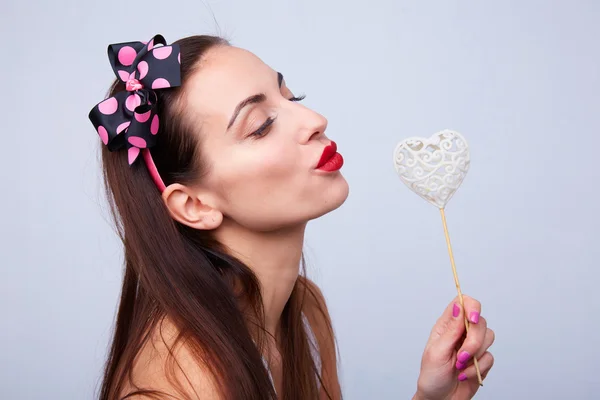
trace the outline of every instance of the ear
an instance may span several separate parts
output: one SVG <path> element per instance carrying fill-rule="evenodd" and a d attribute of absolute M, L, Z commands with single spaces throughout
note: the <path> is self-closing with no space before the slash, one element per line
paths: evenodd
<path fill-rule="evenodd" d="M 212 230 L 217 228 L 221 225 L 223 218 L 223 214 L 216 208 L 210 205 L 209 196 L 203 196 L 195 189 L 176 183 L 168 186 L 164 191 L 162 195 L 163 200 L 172 218 L 183 224 L 198 230 Z M 201 197 L 205 197 L 204 202 L 202 201 Z"/>

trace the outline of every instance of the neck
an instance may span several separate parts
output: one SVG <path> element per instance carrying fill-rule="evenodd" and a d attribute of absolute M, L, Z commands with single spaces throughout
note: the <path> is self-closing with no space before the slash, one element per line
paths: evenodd
<path fill-rule="evenodd" d="M 216 239 L 228 249 L 232 255 L 239 259 L 252 269 L 260 282 L 265 321 L 265 329 L 275 338 L 279 337 L 280 320 L 282 312 L 290 296 L 298 277 L 304 239 L 304 235 L 306 224 L 272 232 L 254 232 L 237 225 L 225 222 L 215 231 Z"/>

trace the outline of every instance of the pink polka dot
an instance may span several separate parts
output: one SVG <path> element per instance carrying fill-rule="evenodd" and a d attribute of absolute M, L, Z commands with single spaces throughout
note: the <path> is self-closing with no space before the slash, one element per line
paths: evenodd
<path fill-rule="evenodd" d="M 152 111 L 148 111 L 142 114 L 135 113 L 135 118 L 138 122 L 143 123 L 145 123 L 150 118 L 151 112 Z"/>
<path fill-rule="evenodd" d="M 154 89 L 167 88 L 171 86 L 169 82 L 166 79 L 162 78 L 158 78 L 152 82 L 152 89 Z"/>
<path fill-rule="evenodd" d="M 153 38 L 148 44 L 148 51 L 151 51 L 152 50 L 154 46 L 154 43 Z"/>
<path fill-rule="evenodd" d="M 119 76 L 122 81 L 126 81 L 128 80 L 130 75 L 127 71 L 119 70 L 118 73 Z"/>
<path fill-rule="evenodd" d="M 137 158 L 140 152 L 140 149 L 136 147 L 130 147 L 128 151 L 128 159 L 129 165 L 133 164 L 133 163 Z"/>
<path fill-rule="evenodd" d="M 159 119 L 158 115 L 155 115 L 151 123 L 150 131 L 152 135 L 156 135 L 158 131 L 159 127 Z"/>
<path fill-rule="evenodd" d="M 128 121 L 119 125 L 116 130 L 116 133 L 119 134 L 124 131 L 128 128 L 131 122 L 129 121 Z"/>
<path fill-rule="evenodd" d="M 146 141 L 142 138 L 133 136 L 128 138 L 128 142 L 134 146 L 141 148 L 145 148 L 147 145 Z"/>
<path fill-rule="evenodd" d="M 138 65 L 137 67 L 140 73 L 139 79 L 142 79 L 147 75 L 149 67 L 146 61 L 141 61 Z"/>
<path fill-rule="evenodd" d="M 161 60 L 165 59 L 169 57 L 172 51 L 172 47 L 168 46 L 163 46 L 157 48 L 153 50 L 153 54 L 155 58 Z"/>
<path fill-rule="evenodd" d="M 137 54 L 134 48 L 130 46 L 125 46 L 120 49 L 118 53 L 118 58 L 120 63 L 125 66 L 131 66 Z"/>
<path fill-rule="evenodd" d="M 99 126 L 98 129 L 98 133 L 102 141 L 105 145 L 108 143 L 108 133 L 106 129 L 102 126 Z"/>
<path fill-rule="evenodd" d="M 111 115 L 115 113 L 118 107 L 118 103 L 116 99 L 117 98 L 112 97 L 100 103 L 98 106 L 100 112 L 105 115 Z"/>
<path fill-rule="evenodd" d="M 136 94 L 131 94 L 133 95 L 128 96 L 126 100 L 126 107 L 129 111 L 133 112 L 137 106 L 138 107 L 141 103 L 141 98 Z"/>

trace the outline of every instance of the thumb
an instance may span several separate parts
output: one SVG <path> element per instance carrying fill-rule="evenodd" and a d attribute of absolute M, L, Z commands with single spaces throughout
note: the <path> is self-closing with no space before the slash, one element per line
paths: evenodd
<path fill-rule="evenodd" d="M 434 341 L 436 350 L 440 356 L 447 356 L 449 360 L 455 352 L 458 341 L 462 339 L 465 332 L 464 311 L 459 302 L 458 298 L 455 298 L 448 306 L 436 323 L 433 328 L 432 335 L 432 343 Z"/>

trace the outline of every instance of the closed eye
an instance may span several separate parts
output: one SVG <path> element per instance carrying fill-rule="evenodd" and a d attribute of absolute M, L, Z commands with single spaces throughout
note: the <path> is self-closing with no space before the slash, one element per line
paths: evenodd
<path fill-rule="evenodd" d="M 249 137 L 258 138 L 265 136 L 269 131 L 271 127 L 275 121 L 276 117 L 269 117 L 257 130 L 248 135 Z"/>
<path fill-rule="evenodd" d="M 281 72 L 277 72 L 278 84 L 279 88 L 281 89 L 284 84 L 284 78 Z M 307 96 L 304 95 L 303 95 L 296 97 L 288 98 L 288 101 L 296 102 L 300 102 L 301 101 Z"/>
<path fill-rule="evenodd" d="M 299 102 L 303 100 L 304 98 L 305 100 L 306 95 L 302 95 L 298 97 L 294 97 L 287 99 L 290 101 L 295 102 Z"/>

